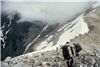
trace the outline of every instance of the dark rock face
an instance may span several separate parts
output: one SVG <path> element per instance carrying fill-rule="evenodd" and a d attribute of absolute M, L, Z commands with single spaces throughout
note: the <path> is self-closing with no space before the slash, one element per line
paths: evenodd
<path fill-rule="evenodd" d="M 24 51 L 27 45 L 35 39 L 40 33 L 47 24 L 42 22 L 43 21 L 36 20 L 38 21 L 28 22 L 30 21 L 25 21 L 21 22 L 21 20 L 19 23 L 19 21 L 21 17 L 22 16 L 18 13 L 16 13 L 12 15 L 9 17 L 10 14 L 2 13 L 1 16 L 1 28 L 3 36 L 1 38 L 5 40 L 1 40 L 1 60 L 3 60 L 8 56 L 14 57 L 19 55 L 23 54 Z M 48 34 L 52 31 L 57 27 L 57 24 L 53 25 L 48 25 L 47 29 L 42 32 L 39 38 L 41 39 L 45 37 L 44 36 Z M 29 51 L 29 52 L 33 51 L 33 49 L 27 51 Z"/>
<path fill-rule="evenodd" d="M 17 22 L 20 18 L 18 14 L 15 14 L 13 18 L 10 20 L 7 15 L 2 14 L 1 17 L 1 28 L 3 35 L 2 39 L 3 38 L 4 38 L 4 42 L 1 40 L 1 57 L 3 61 L 5 57 L 10 56 L 12 57 L 22 54 L 24 50 L 27 45 L 23 45 L 28 41 L 25 39 L 29 38 L 28 35 L 28 33 L 32 33 L 33 35 L 33 36 L 30 40 L 30 41 L 36 37 L 42 29 L 44 27 L 42 26 L 38 26 L 40 25 L 33 24 L 29 22 L 23 22 L 17 23 Z M 30 31 L 29 30 L 30 28 L 34 29 Z M 5 43 L 5 48 L 3 48 L 4 43 Z"/>

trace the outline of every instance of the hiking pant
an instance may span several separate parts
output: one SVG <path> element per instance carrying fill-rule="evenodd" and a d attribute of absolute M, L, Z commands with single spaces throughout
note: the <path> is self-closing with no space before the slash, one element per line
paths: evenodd
<path fill-rule="evenodd" d="M 68 66 L 68 67 L 72 67 L 73 65 L 73 58 L 71 56 L 70 60 L 69 60 L 66 62 Z"/>

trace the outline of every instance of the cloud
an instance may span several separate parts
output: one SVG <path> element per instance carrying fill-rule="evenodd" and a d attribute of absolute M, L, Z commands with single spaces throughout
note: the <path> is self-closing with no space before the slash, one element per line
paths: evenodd
<path fill-rule="evenodd" d="M 10 13 L 16 11 L 20 13 L 22 17 L 23 18 L 19 21 L 26 21 L 24 20 L 30 21 L 39 20 L 50 23 L 50 24 L 57 23 L 62 23 L 72 18 L 79 13 L 81 13 L 88 9 L 89 8 L 90 8 L 91 3 L 87 2 L 12 2 L 4 1 L 6 2 L 2 3 L 2 11 L 6 11 Z"/>

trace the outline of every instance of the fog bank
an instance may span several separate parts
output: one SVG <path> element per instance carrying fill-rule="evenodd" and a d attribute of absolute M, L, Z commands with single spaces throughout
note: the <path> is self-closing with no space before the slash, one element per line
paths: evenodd
<path fill-rule="evenodd" d="M 20 13 L 22 17 L 20 20 L 21 21 L 29 21 L 40 20 L 44 22 L 46 22 L 50 24 L 57 23 L 62 23 L 69 20 L 78 14 L 83 12 L 90 8 L 92 3 L 93 2 L 64 2 L 66 3 L 62 2 L 43 2 L 45 3 L 41 2 L 2 2 L 2 10 L 3 12 L 6 11 L 9 13 L 16 12 Z"/>

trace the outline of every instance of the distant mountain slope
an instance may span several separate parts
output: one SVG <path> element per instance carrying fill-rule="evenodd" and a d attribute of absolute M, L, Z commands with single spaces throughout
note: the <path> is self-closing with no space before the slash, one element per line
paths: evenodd
<path fill-rule="evenodd" d="M 80 43 L 84 48 L 85 46 L 85 49 L 96 48 L 100 49 L 100 6 L 98 6 L 98 7 L 85 15 L 84 20 L 88 25 L 89 29 L 89 32 L 84 35 L 80 35 L 76 37 L 73 39 L 72 38 L 72 42 L 76 42 Z"/>
<path fill-rule="evenodd" d="M 43 39 L 37 43 L 33 45 L 35 46 L 31 47 L 32 48 L 34 48 L 32 49 L 37 51 L 39 50 L 43 51 L 41 49 L 45 50 L 49 50 L 56 49 L 58 46 L 58 48 L 63 45 L 64 45 L 65 42 L 70 41 L 70 39 L 73 39 L 74 37 L 79 35 L 80 34 L 84 34 L 88 32 L 89 31 L 87 25 L 84 21 L 83 19 L 84 15 L 84 14 L 81 15 L 73 21 L 69 22 L 65 24 L 60 27 L 61 26 L 56 27 L 58 28 L 54 30 L 54 31 L 47 35 L 48 36 L 44 39 Z"/>

